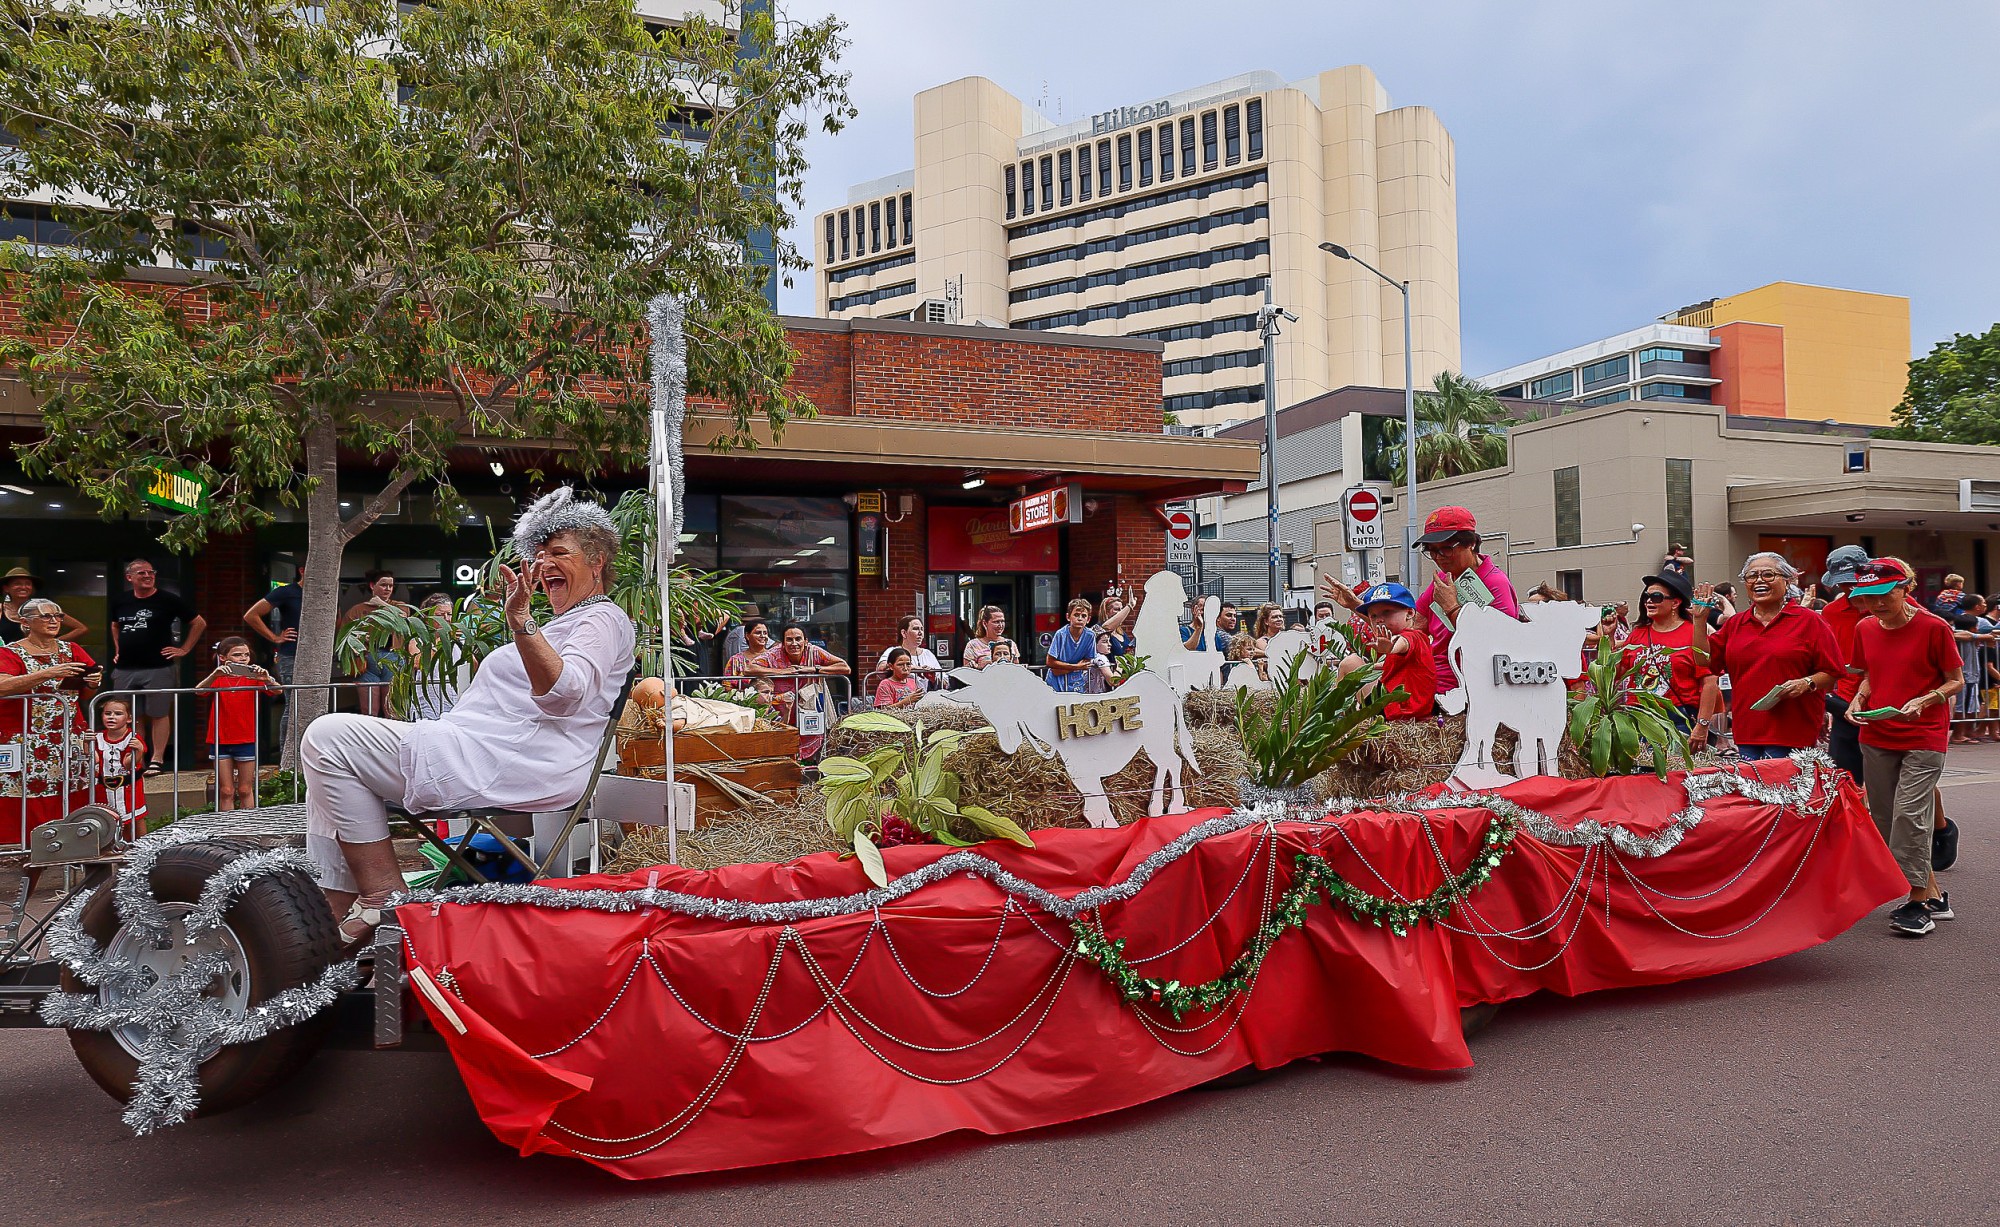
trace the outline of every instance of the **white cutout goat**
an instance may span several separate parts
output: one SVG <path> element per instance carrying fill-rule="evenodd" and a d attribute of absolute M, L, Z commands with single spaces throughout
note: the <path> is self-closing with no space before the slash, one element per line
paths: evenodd
<path fill-rule="evenodd" d="M 1186 810 L 1182 766 L 1201 772 L 1180 698 L 1165 680 L 1147 669 L 1105 694 L 1058 694 L 1026 667 L 1002 661 L 980 670 L 960 667 L 949 674 L 966 688 L 944 692 L 949 700 L 975 706 L 993 729 L 1003 752 L 1013 755 L 1025 742 L 1044 758 L 1057 758 L 1084 799 L 1084 814 L 1094 827 L 1111 827 L 1117 824 L 1104 785 L 1105 779 L 1123 769 L 1143 749 L 1155 768 L 1147 816 Z M 1080 735 L 1062 736 L 1058 718 L 1076 716 L 1069 709 L 1122 703 L 1136 718 Z M 1171 781 L 1170 805 L 1164 794 Z"/>

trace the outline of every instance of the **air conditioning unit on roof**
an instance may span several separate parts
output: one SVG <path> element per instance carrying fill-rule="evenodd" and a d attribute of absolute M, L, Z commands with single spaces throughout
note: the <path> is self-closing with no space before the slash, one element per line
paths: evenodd
<path fill-rule="evenodd" d="M 1960 479 L 1959 511 L 1989 513 L 2000 510 L 2000 481 L 1981 479 Z"/>

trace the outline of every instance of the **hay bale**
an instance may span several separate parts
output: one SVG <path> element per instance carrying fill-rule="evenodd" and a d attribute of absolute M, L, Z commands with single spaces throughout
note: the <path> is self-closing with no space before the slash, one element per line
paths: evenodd
<path fill-rule="evenodd" d="M 786 861 L 817 852 L 839 850 L 841 846 L 824 819 L 824 801 L 816 785 L 801 788 L 788 802 L 761 807 L 755 812 L 720 816 L 698 831 L 681 833 L 679 841 L 680 865 L 705 870 L 726 865 Z M 626 838 L 607 865 L 605 872 L 620 873 L 668 863 L 668 834 L 664 827 L 646 826 Z"/>
<path fill-rule="evenodd" d="M 1002 753 L 994 735 L 968 737 L 946 763 L 961 779 L 961 801 L 1004 815 L 1028 830 L 1085 827 L 1081 798 L 1055 758 L 1044 758 L 1025 746 L 1013 757 Z M 1446 716 L 1422 721 L 1395 721 L 1343 762 L 1309 782 L 1317 795 L 1325 799 L 1383 797 L 1425 789 L 1448 779 L 1464 747 L 1464 716 Z M 789 800 L 777 800 L 754 813 L 729 816 L 680 840 L 681 864 L 704 869 L 726 864 L 785 860 L 814 852 L 842 849 L 824 820 L 824 800 L 816 786 L 807 785 Z M 1238 785 L 1247 772 L 1245 751 L 1237 728 L 1234 689 L 1193 691 L 1184 703 L 1201 771 L 1183 776 L 1189 808 L 1238 805 Z M 1145 816 L 1154 770 L 1143 752 L 1105 784 L 1115 817 L 1123 825 Z M 628 840 L 610 867 L 620 872 L 666 861 L 665 831 L 648 828 Z M 828 733 L 827 754 L 860 757 L 900 736 L 856 731 L 842 723 Z M 985 723 L 975 708 L 946 704 L 914 713 L 926 728 L 974 729 Z M 1582 755 L 1564 743 L 1559 770 L 1566 779 L 1590 777 Z M 1495 758 L 1511 770 L 1518 737 L 1504 728 L 1496 738 Z M 1270 692 L 1251 692 L 1250 702 L 1269 706 Z"/>

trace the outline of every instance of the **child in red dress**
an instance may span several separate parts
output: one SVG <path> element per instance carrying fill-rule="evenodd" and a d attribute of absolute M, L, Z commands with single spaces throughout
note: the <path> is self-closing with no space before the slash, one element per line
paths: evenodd
<path fill-rule="evenodd" d="M 142 771 L 147 747 L 133 729 L 130 701 L 122 696 L 104 699 L 98 706 L 98 730 L 92 740 L 98 763 L 91 801 L 119 813 L 126 838 L 136 838 L 145 833 L 147 810 Z"/>

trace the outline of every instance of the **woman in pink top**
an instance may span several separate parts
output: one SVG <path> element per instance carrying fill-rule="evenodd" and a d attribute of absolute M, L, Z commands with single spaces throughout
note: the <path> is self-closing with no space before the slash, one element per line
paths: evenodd
<path fill-rule="evenodd" d="M 1487 556 L 1479 552 L 1482 541 L 1472 512 L 1462 507 L 1448 506 L 1436 509 L 1427 517 L 1418 543 L 1438 570 L 1438 574 L 1416 599 L 1417 622 L 1432 644 L 1435 670 L 1440 678 L 1453 678 L 1447 658 L 1449 642 L 1454 631 L 1461 602 L 1458 586 L 1461 577 L 1470 571 L 1491 593 L 1490 606 L 1518 619 L 1522 610 L 1508 577 Z M 1359 609 L 1359 600 L 1348 586 L 1329 579 L 1322 582 L 1323 591 L 1337 603 L 1349 609 Z"/>

